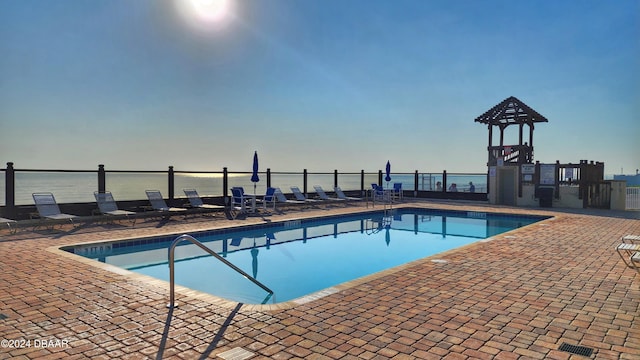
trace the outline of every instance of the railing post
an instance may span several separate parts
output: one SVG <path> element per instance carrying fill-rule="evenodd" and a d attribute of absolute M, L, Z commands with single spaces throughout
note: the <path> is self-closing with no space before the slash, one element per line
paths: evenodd
<path fill-rule="evenodd" d="M 306 197 L 307 193 L 307 180 L 308 178 L 307 169 L 303 169 L 303 192 L 305 195 Z"/>
<path fill-rule="evenodd" d="M 379 170 L 378 173 L 378 186 L 382 186 L 382 178 L 383 180 L 382 170 Z"/>
<path fill-rule="evenodd" d="M 267 188 L 271 187 L 271 172 L 270 168 L 267 168 L 266 174 L 267 180 Z"/>
<path fill-rule="evenodd" d="M 334 188 L 338 186 L 338 171 L 336 168 L 334 171 Z"/>
<path fill-rule="evenodd" d="M 98 192 L 101 193 L 105 193 L 106 191 L 106 179 L 104 166 L 103 164 L 99 164 L 98 173 Z"/>
<path fill-rule="evenodd" d="M 557 199 L 559 199 L 560 198 L 559 193 L 559 181 L 560 161 L 558 160 L 556 160 L 555 173 L 554 175 L 555 179 L 554 178 L 555 183 L 555 187 L 554 191 L 555 191 L 554 197 Z"/>
<path fill-rule="evenodd" d="M 223 199 L 225 205 L 229 204 L 228 191 L 228 171 L 227 167 L 223 167 L 223 187 L 222 191 Z"/>
<path fill-rule="evenodd" d="M 446 170 L 443 170 L 443 179 L 442 192 L 446 192 L 447 190 L 447 174 Z"/>
<path fill-rule="evenodd" d="M 364 180 L 365 178 L 365 174 L 364 170 L 361 170 L 361 196 L 364 197 L 365 195 L 365 184 Z"/>
<path fill-rule="evenodd" d="M 5 173 L 5 205 L 8 212 L 11 216 L 14 215 L 15 207 L 15 171 L 13 166 L 14 162 L 7 162 L 7 165 Z"/>
<path fill-rule="evenodd" d="M 418 170 L 415 170 L 414 179 L 414 197 L 418 198 L 418 189 L 419 175 Z"/>
<path fill-rule="evenodd" d="M 174 197 L 174 170 L 173 166 L 169 166 L 168 173 L 168 199 L 173 201 Z"/>

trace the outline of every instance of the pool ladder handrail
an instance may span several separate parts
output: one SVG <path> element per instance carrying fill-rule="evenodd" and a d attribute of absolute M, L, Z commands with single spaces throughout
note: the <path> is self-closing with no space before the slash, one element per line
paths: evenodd
<path fill-rule="evenodd" d="M 263 289 L 271 295 L 275 292 L 266 286 L 253 277 L 242 270 L 203 244 L 192 236 L 187 234 L 184 234 L 177 237 L 170 246 L 169 251 L 170 284 L 170 303 L 166 306 L 169 308 L 177 307 L 178 306 L 175 302 L 174 260 L 175 247 L 181 242 L 186 240 L 196 245 L 237 272 Z"/>

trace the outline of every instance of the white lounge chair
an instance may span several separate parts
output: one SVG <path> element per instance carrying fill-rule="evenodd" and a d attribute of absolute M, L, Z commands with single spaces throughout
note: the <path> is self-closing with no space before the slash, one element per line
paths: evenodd
<path fill-rule="evenodd" d="M 40 217 L 44 219 L 55 220 L 69 220 L 71 224 L 75 227 L 74 220 L 79 216 L 67 214 L 61 212 L 53 194 L 48 192 L 46 193 L 33 193 L 32 196 L 36 205 L 37 210 Z"/>
<path fill-rule="evenodd" d="M 348 201 L 361 201 L 362 199 L 363 198 L 352 197 L 346 196 L 339 186 L 335 186 L 334 189 L 335 192 L 338 198 L 341 199 Z"/>
<path fill-rule="evenodd" d="M 135 225 L 136 220 L 134 216 L 136 213 L 131 211 L 123 210 L 118 209 L 117 203 L 115 201 L 111 192 L 105 191 L 107 192 L 94 192 L 94 196 L 96 200 L 99 210 L 101 214 L 114 217 L 121 216 L 133 221 L 131 225 Z"/>
<path fill-rule="evenodd" d="M 306 201 L 292 200 L 286 198 L 286 197 L 279 188 L 275 188 L 274 194 L 278 202 L 292 204 L 304 204 L 305 202 Z"/>
<path fill-rule="evenodd" d="M 618 254 L 626 265 L 633 268 L 640 274 L 640 236 L 636 235 L 626 235 L 621 238 L 622 243 L 617 246 L 616 250 Z"/>
<path fill-rule="evenodd" d="M 208 204 L 204 204 L 202 200 L 199 195 L 195 189 L 183 189 L 184 192 L 188 199 L 191 206 L 198 209 L 205 210 L 224 210 L 224 206 L 218 205 Z"/>
<path fill-rule="evenodd" d="M 14 227 L 11 226 L 17 224 L 17 221 L 11 219 L 5 218 L 0 217 L 0 223 L 5 224 L 6 224 L 9 229 L 9 231 L 13 234 L 15 233 L 17 229 Z"/>
<path fill-rule="evenodd" d="M 156 190 L 145 190 L 146 194 L 151 204 L 151 207 L 155 210 L 169 215 L 173 213 L 185 213 L 186 216 L 187 209 L 185 208 L 173 207 L 169 207 L 162 196 L 160 191 Z"/>
<path fill-rule="evenodd" d="M 314 188 L 318 196 L 321 200 L 330 201 L 343 201 L 346 199 L 334 198 L 328 196 L 320 185 L 315 185 Z"/>
<path fill-rule="evenodd" d="M 309 203 L 315 203 L 319 201 L 319 200 L 312 199 L 308 199 L 300 190 L 298 187 L 294 186 L 290 187 L 294 196 L 296 199 L 296 200 Z"/>

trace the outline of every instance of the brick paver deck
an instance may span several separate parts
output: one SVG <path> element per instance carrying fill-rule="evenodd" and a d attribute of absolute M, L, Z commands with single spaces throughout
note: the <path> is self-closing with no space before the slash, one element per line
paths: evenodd
<path fill-rule="evenodd" d="M 175 219 L 166 223 L 141 219 L 135 226 L 90 224 L 73 230 L 68 226 L 57 232 L 22 230 L 15 234 L 0 229 L 0 358 L 49 359 L 167 358 L 182 359 L 215 358 L 330 359 L 585 359 L 558 349 L 562 343 L 593 348 L 592 359 L 640 359 L 640 275 L 624 265 L 614 249 L 623 234 L 640 234 L 640 220 L 611 217 L 606 210 L 595 215 L 527 209 L 516 209 L 470 204 L 421 202 L 412 205 L 435 208 L 549 214 L 554 218 L 449 252 L 424 259 L 340 287 L 341 291 L 297 306 L 253 306 L 221 301 L 212 296 L 182 289 L 176 294 L 181 306 L 170 311 L 165 307 L 168 301 L 168 283 L 116 271 L 50 249 L 54 246 L 155 234 L 192 232 L 197 229 L 264 222 L 260 217 L 243 220 Z M 270 221 L 362 210 L 364 206 L 300 211 L 292 210 L 269 217 Z"/>

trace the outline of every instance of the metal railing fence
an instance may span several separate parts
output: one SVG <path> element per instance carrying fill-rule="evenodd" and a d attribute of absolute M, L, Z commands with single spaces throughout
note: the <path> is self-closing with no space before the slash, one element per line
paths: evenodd
<path fill-rule="evenodd" d="M 334 186 L 340 186 L 343 191 L 360 191 L 362 195 L 374 183 L 384 187 L 393 187 L 393 183 L 402 183 L 402 188 L 407 194 L 417 196 L 418 191 L 445 192 L 450 191 L 450 184 L 457 183 L 457 192 L 470 192 L 470 183 L 474 184 L 475 192 L 486 193 L 486 174 L 476 173 L 433 173 L 416 171 L 412 173 L 390 173 L 391 181 L 387 183 L 384 179 L 385 175 L 382 170 L 371 172 L 340 172 L 336 170 L 329 172 L 308 172 L 305 168 L 300 172 L 275 172 L 270 169 L 259 172 L 260 182 L 251 183 L 251 171 L 229 171 L 226 167 L 219 171 L 179 171 L 170 166 L 165 171 L 119 170 L 110 170 L 101 165 L 95 170 L 25 169 L 14 168 L 13 163 L 9 162 L 0 175 L 0 206 L 10 207 L 33 204 L 31 194 L 37 192 L 53 192 L 58 203 L 86 203 L 95 201 L 93 192 L 111 191 L 117 201 L 145 200 L 145 190 L 160 190 L 165 198 L 171 199 L 184 197 L 182 189 L 195 188 L 202 197 L 229 197 L 231 187 L 241 186 L 251 193 L 255 190 L 256 194 L 264 194 L 267 187 L 279 187 L 285 193 L 290 192 L 290 187 L 297 186 L 304 192 L 314 192 L 313 186 L 320 185 L 327 191 L 333 191 Z"/>

